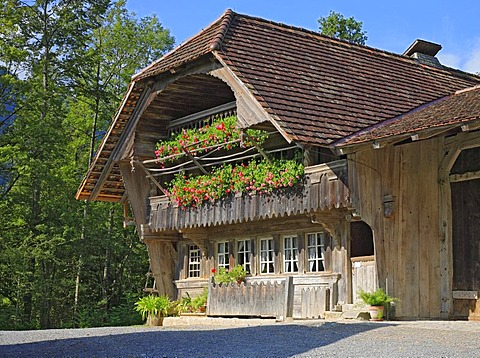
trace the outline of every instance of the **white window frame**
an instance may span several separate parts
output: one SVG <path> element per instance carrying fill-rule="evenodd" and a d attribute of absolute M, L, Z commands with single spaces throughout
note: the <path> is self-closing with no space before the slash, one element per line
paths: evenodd
<path fill-rule="evenodd" d="M 283 252 L 283 273 L 299 273 L 299 239 L 298 235 L 294 234 L 295 235 L 286 235 L 282 236 Z"/>
<path fill-rule="evenodd" d="M 236 263 L 243 266 L 247 274 L 251 274 L 252 268 L 252 244 L 253 244 L 251 239 L 238 239 L 235 244 L 236 246 Z M 239 248 L 243 242 L 243 248 L 241 249 Z"/>
<path fill-rule="evenodd" d="M 259 274 L 275 274 L 275 252 L 274 241 L 273 237 L 264 237 L 258 239 L 259 245 L 259 251 L 258 249 L 259 257 Z M 267 242 L 267 247 L 264 248 L 262 244 L 263 242 Z M 265 267 L 265 272 L 263 271 Z"/>
<path fill-rule="evenodd" d="M 196 245 L 192 244 L 194 245 L 189 245 L 188 249 L 188 278 L 199 278 L 201 273 L 201 252 L 200 248 Z"/>
<path fill-rule="evenodd" d="M 305 250 L 306 258 L 306 272 L 323 272 L 326 270 L 325 265 L 325 254 L 326 236 L 326 232 L 311 232 L 306 234 L 305 238 L 306 244 L 306 252 Z M 314 238 L 316 241 L 312 244 L 309 238 Z"/>
<path fill-rule="evenodd" d="M 220 268 L 224 267 L 227 271 L 230 267 L 230 263 L 229 256 L 230 258 L 229 247 L 229 241 L 221 241 L 217 243 L 217 267 Z"/>

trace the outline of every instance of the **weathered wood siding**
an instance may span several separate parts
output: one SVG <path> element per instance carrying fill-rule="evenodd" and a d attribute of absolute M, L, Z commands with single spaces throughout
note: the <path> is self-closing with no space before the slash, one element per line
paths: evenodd
<path fill-rule="evenodd" d="M 239 284 L 216 284 L 211 280 L 209 285 L 209 289 L 207 307 L 207 315 L 212 316 L 245 316 L 274 317 L 284 319 L 292 316 L 293 292 L 292 277 L 284 277 L 286 278 L 263 281 L 255 281 Z"/>
<path fill-rule="evenodd" d="M 177 230 L 187 228 L 202 227 L 230 224 L 270 218 L 288 216 L 316 211 L 328 210 L 340 208 L 346 208 L 350 206 L 350 195 L 347 182 L 347 167 L 345 160 L 311 167 L 306 169 L 307 179 L 304 186 L 280 190 L 270 195 L 253 195 L 233 196 L 211 203 L 206 203 L 196 208 L 180 208 L 170 203 L 167 197 L 150 197 L 150 227 L 152 231 L 165 230 Z"/>
<path fill-rule="evenodd" d="M 294 297 L 293 300 L 293 318 L 299 319 L 318 318 L 323 318 L 326 311 L 330 310 L 338 301 L 338 285 L 341 274 L 336 273 L 323 273 L 316 275 L 303 275 L 293 276 Z"/>
<path fill-rule="evenodd" d="M 354 205 L 363 220 L 370 225 L 373 231 L 379 285 L 383 287 L 388 283 L 388 292 L 400 298 L 395 314 L 400 317 L 414 317 L 437 318 L 441 316 L 440 258 L 441 242 L 439 207 L 440 203 L 438 171 L 443 151 L 443 139 L 433 139 L 378 149 L 370 149 L 359 152 L 353 156 L 350 169 L 350 180 Z M 393 214 L 385 215 L 384 200 L 389 195 L 393 196 Z"/>
<path fill-rule="evenodd" d="M 354 303 L 362 300 L 358 297 L 358 292 L 362 290 L 368 292 L 374 291 L 377 287 L 377 277 L 375 263 L 375 256 L 363 256 L 361 257 L 356 257 L 351 259 L 352 265 L 352 279 L 353 301 Z"/>

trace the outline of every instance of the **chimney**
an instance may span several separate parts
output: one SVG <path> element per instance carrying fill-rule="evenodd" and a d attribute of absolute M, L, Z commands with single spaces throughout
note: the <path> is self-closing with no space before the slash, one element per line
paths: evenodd
<path fill-rule="evenodd" d="M 416 59 L 420 63 L 430 66 L 438 68 L 443 68 L 439 61 L 435 56 L 442 48 L 442 46 L 438 44 L 419 39 L 415 40 L 403 54 L 404 55 Z"/>

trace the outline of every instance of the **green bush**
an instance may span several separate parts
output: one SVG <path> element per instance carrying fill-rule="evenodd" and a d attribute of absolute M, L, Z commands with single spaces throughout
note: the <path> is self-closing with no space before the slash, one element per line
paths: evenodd
<path fill-rule="evenodd" d="M 156 296 L 150 295 L 142 298 L 135 303 L 135 310 L 141 314 L 143 321 L 149 316 L 154 316 L 159 315 L 164 317 L 167 316 L 169 310 L 172 304 L 171 300 L 166 296 Z"/>
<path fill-rule="evenodd" d="M 191 312 L 202 312 L 207 303 L 208 295 L 208 289 L 209 288 L 205 287 L 201 294 L 192 298 L 187 291 L 187 296 L 183 297 L 179 302 L 178 301 L 176 307 L 178 313 Z"/>
<path fill-rule="evenodd" d="M 228 270 L 222 267 L 216 273 L 216 269 L 212 270 L 214 273 L 214 280 L 216 284 L 225 283 L 239 283 L 244 282 L 247 274 L 243 266 L 242 265 L 238 265 Z"/>

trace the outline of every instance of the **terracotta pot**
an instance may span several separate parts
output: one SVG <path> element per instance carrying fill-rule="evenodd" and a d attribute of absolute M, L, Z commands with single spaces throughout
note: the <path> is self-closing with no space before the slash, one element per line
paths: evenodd
<path fill-rule="evenodd" d="M 373 321 L 383 321 L 384 319 L 384 306 L 370 306 L 369 311 L 371 318 L 370 320 Z"/>

